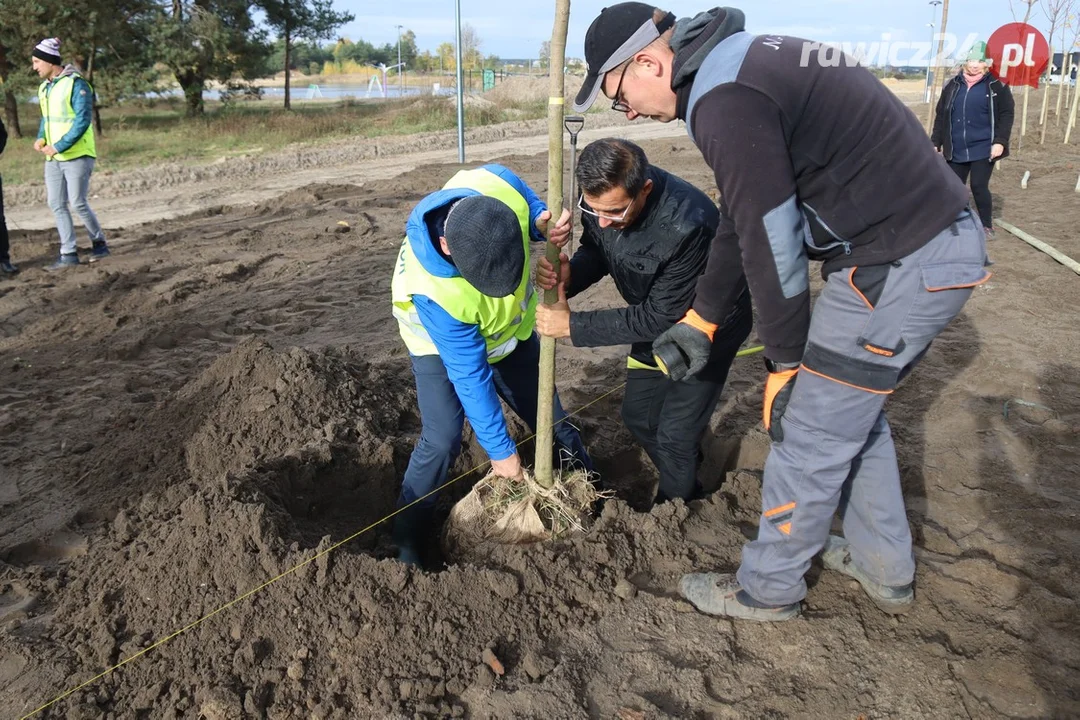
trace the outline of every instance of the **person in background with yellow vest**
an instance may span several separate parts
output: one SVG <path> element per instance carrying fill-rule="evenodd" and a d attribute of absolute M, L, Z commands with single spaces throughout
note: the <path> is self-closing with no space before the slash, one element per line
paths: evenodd
<path fill-rule="evenodd" d="M 461 448 L 463 421 L 467 417 L 483 450 L 490 456 L 493 472 L 505 477 L 520 477 L 523 469 L 499 402 L 500 397 L 535 431 L 539 367 L 539 340 L 534 331 L 537 298 L 530 280 L 529 239 L 545 240 L 540 230 L 551 217 L 545 206 L 526 183 L 505 167 L 493 164 L 456 173 L 442 189 L 423 198 L 410 215 L 392 282 L 393 312 L 410 355 L 423 427 L 404 477 L 397 507 L 425 499 L 395 517 L 393 537 L 400 561 L 419 565 L 421 547 L 433 533 L 435 496 L 424 497 L 446 481 L 449 470 Z M 592 471 L 592 464 L 576 428 L 568 420 L 556 394 L 554 411 L 557 464 Z M 561 246 L 569 239 L 569 214 L 566 210 L 552 233 L 552 242 Z"/>
<path fill-rule="evenodd" d="M 46 156 L 44 173 L 49 207 L 55 213 L 60 239 L 60 258 L 47 269 L 56 270 L 79 266 L 74 224 L 68 207 L 69 199 L 83 222 L 93 242 L 89 261 L 93 262 L 109 255 L 109 250 L 99 221 L 87 203 L 87 195 L 96 157 L 95 140 L 92 124 L 93 90 L 74 65 L 63 66 L 60 55 L 60 39 L 48 38 L 39 43 L 33 51 L 32 67 L 43 80 L 37 91 L 42 118 L 34 148 Z"/>

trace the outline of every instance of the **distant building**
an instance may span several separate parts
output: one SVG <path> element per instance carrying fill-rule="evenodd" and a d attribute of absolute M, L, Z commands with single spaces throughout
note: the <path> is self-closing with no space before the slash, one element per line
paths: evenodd
<path fill-rule="evenodd" d="M 1061 78 L 1067 58 L 1063 53 L 1055 53 L 1052 60 L 1051 77 L 1051 82 L 1056 84 L 1061 82 Z M 1080 65 L 1080 52 L 1071 52 L 1072 70 L 1069 78 L 1072 83 L 1075 83 L 1077 79 L 1077 66 Z"/>

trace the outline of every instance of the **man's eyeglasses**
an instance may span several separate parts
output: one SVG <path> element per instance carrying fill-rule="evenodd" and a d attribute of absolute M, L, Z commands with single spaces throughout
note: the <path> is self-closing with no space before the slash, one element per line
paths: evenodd
<path fill-rule="evenodd" d="M 623 113 L 628 112 L 632 109 L 625 101 L 621 100 L 621 88 L 627 71 L 631 63 L 627 62 L 624 66 L 614 96 L 611 107 L 612 110 Z"/>
<path fill-rule="evenodd" d="M 583 195 L 579 196 L 578 207 L 581 212 L 598 218 L 618 223 L 624 221 L 630 208 L 634 203 L 633 198 L 630 202 L 624 209 L 620 215 L 616 216 L 598 212 L 591 209 L 585 204 Z"/>

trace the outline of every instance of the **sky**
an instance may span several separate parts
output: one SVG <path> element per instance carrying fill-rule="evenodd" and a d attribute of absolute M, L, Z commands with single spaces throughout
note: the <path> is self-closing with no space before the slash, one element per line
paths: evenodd
<path fill-rule="evenodd" d="M 759 0 L 735 5 L 745 12 L 749 32 L 792 35 L 823 42 L 882 42 L 882 34 L 890 34 L 890 43 L 930 40 L 929 22 L 940 23 L 940 6 L 934 8 L 925 0 Z M 357 18 L 338 33 L 353 40 L 363 39 L 377 45 L 397 43 L 397 24 L 415 33 L 419 50 L 434 50 L 441 43 L 454 41 L 455 7 L 453 0 L 403 0 L 382 4 L 352 0 L 335 0 L 334 7 L 352 12 Z M 497 0 L 461 0 L 462 22 L 472 24 L 481 40 L 481 52 L 503 58 L 536 58 L 542 42 L 550 39 L 554 14 L 554 0 L 519 0 L 505 5 Z M 986 40 L 997 27 L 1014 21 L 1009 0 L 951 0 L 947 31 L 956 34 L 961 45 L 971 32 Z M 572 0 L 567 50 L 567 57 L 583 57 L 584 34 L 591 22 L 603 7 L 614 3 L 605 0 Z M 662 6 L 683 18 L 715 6 L 687 0 L 668 0 Z M 1029 21 L 1045 33 L 1050 29 L 1044 16 L 1037 14 Z M 1012 0 L 1019 20 L 1024 18 L 1020 0 Z"/>

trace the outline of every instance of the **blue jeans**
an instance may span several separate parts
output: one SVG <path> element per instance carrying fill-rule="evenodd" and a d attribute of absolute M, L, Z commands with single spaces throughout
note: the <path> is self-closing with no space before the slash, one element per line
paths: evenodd
<path fill-rule="evenodd" d="M 436 355 L 411 357 L 417 385 L 417 394 L 422 423 L 421 435 L 411 456 L 399 497 L 398 507 L 404 506 L 425 495 L 446 481 L 449 471 L 461 448 L 464 411 L 440 357 Z M 500 397 L 535 431 L 538 389 L 539 338 L 535 335 L 520 343 L 510 355 L 492 365 L 495 386 Z M 592 472 L 592 464 L 576 428 L 568 421 L 558 422 L 567 417 L 556 392 L 554 406 L 556 467 L 574 464 Z M 437 496 L 431 495 L 416 507 L 431 508 Z"/>
<path fill-rule="evenodd" d="M 95 162 L 93 157 L 86 156 L 66 161 L 46 160 L 44 174 L 47 191 L 47 201 L 56 218 L 60 239 L 60 254 L 73 254 L 77 252 L 75 229 L 68 205 L 69 200 L 85 226 L 92 242 L 104 241 L 105 237 L 97 218 L 89 206 L 86 199 Z"/>

